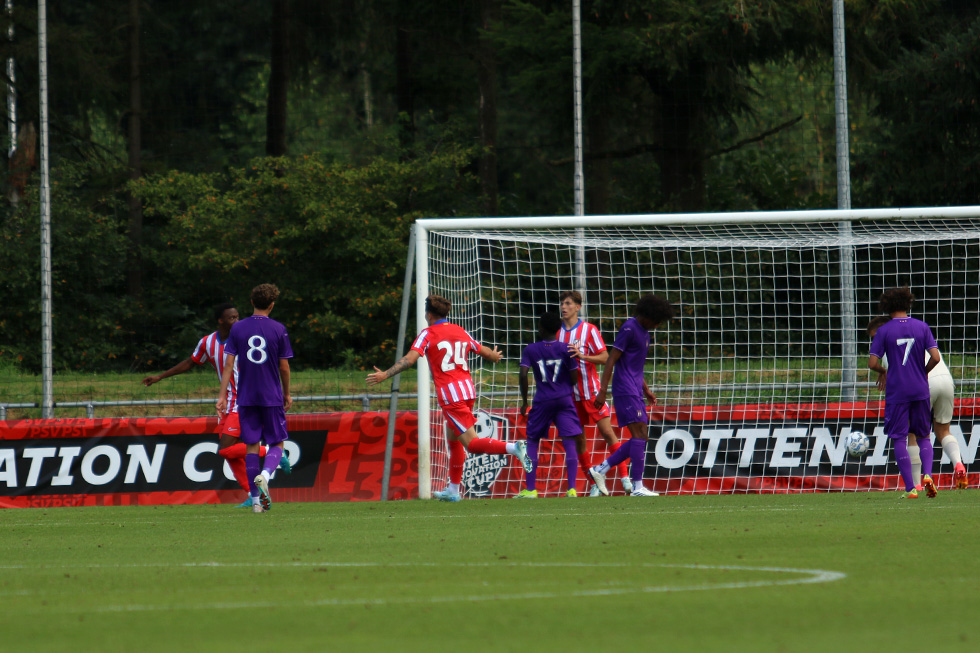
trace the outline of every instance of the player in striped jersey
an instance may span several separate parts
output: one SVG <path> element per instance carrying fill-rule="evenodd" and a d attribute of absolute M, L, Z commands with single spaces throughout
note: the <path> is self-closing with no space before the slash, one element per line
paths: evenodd
<path fill-rule="evenodd" d="M 460 489 L 466 452 L 497 455 L 510 454 L 516 456 L 526 472 L 532 471 L 532 463 L 527 454 L 525 441 L 507 442 L 491 438 L 477 438 L 475 428 L 476 418 L 473 413 L 476 395 L 467 360 L 468 354 L 474 353 L 491 362 L 498 362 L 502 357 L 500 350 L 481 345 L 463 328 L 446 320 L 452 305 L 449 300 L 438 295 L 431 295 L 425 299 L 425 318 L 428 326 L 417 335 L 410 351 L 388 370 L 375 369 L 366 379 L 368 385 L 378 384 L 409 368 L 425 355 L 435 385 L 438 402 L 445 416 L 449 455 L 449 482 L 446 488 L 432 494 L 439 500 L 456 502 L 461 499 Z"/>
<path fill-rule="evenodd" d="M 593 403 L 599 388 L 599 377 L 596 365 L 605 363 L 609 355 L 599 329 L 590 323 L 578 318 L 582 308 L 582 295 L 577 291 L 565 291 L 560 294 L 560 307 L 563 326 L 557 331 L 557 339 L 568 345 L 569 352 L 579 360 L 579 379 L 573 390 L 576 409 L 583 427 L 590 423 L 595 424 L 597 430 L 605 442 L 610 454 L 619 448 L 620 442 L 611 425 L 610 410 L 608 403 L 598 410 Z M 588 471 L 592 464 L 592 455 L 588 447 L 585 432 L 577 437 L 576 446 L 580 466 L 586 478 L 590 478 Z M 625 492 L 629 495 L 633 489 L 626 461 L 616 467 Z M 589 496 L 593 497 L 608 494 L 608 489 L 592 485 Z"/>
<path fill-rule="evenodd" d="M 217 330 L 200 339 L 191 356 L 159 375 L 145 377 L 141 382 L 148 387 L 166 378 L 187 372 L 199 365 L 209 363 L 216 372 L 220 381 L 224 368 L 224 348 L 232 326 L 239 320 L 239 313 L 233 304 L 223 303 L 214 308 L 214 317 L 217 323 Z M 219 420 L 218 428 L 219 440 L 219 453 L 228 463 L 236 480 L 246 493 L 249 493 L 248 478 L 245 467 L 246 446 L 239 441 L 240 433 L 237 402 L 237 364 L 227 391 L 228 409 Z M 291 471 L 291 464 L 285 455 L 280 463 L 280 469 L 288 475 Z M 252 507 L 252 502 L 249 498 L 238 507 Z M 266 451 L 264 446 L 260 453 L 263 457 Z"/>

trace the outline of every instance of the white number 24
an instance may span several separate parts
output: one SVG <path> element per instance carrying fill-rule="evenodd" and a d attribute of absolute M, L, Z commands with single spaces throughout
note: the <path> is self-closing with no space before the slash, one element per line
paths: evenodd
<path fill-rule="evenodd" d="M 461 341 L 450 342 L 448 341 L 442 341 L 437 344 L 438 349 L 445 352 L 441 364 L 442 371 L 447 372 L 452 370 L 459 366 L 464 370 L 468 371 L 468 367 L 466 357 L 468 343 Z"/>

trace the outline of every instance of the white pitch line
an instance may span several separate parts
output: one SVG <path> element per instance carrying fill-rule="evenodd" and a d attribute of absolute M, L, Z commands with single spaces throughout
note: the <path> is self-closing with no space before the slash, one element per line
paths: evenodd
<path fill-rule="evenodd" d="M 219 602 L 211 603 L 164 605 L 150 604 L 125 604 L 69 608 L 68 612 L 81 614 L 143 612 L 187 610 L 230 610 L 293 607 L 338 607 L 372 605 L 376 606 L 514 600 L 555 599 L 577 597 L 600 597 L 647 593 L 660 593 L 752 588 L 833 582 L 847 577 L 845 573 L 830 570 L 716 565 L 681 564 L 571 563 L 384 563 L 365 562 L 357 563 L 333 562 L 299 563 L 237 563 L 203 562 L 168 565 L 172 567 L 310 567 L 448 567 L 585 567 L 602 568 L 632 567 L 739 571 L 802 575 L 802 578 L 791 578 L 682 585 L 644 585 L 632 587 L 584 589 L 572 591 L 549 592 L 545 591 L 505 594 L 493 593 L 418 597 L 354 598 L 328 598 L 294 601 Z M 114 567 L 121 568 L 167 566 L 147 564 L 143 565 L 79 565 L 83 568 L 97 568 Z M 47 612 L 21 605 L 18 610 L 22 612 Z M 21 568 L 10 566 L 1 568 Z"/>

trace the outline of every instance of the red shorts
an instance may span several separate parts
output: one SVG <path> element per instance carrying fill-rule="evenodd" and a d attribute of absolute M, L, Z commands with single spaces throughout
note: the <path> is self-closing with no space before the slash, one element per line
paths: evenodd
<path fill-rule="evenodd" d="M 458 436 L 463 433 L 476 424 L 476 418 L 472 411 L 475 404 L 475 399 L 470 399 L 441 406 L 447 423 L 447 427 L 452 428 Z"/>
<path fill-rule="evenodd" d="M 601 419 L 610 417 L 611 413 L 608 402 L 604 404 L 601 409 L 597 409 L 594 404 L 594 400 L 583 400 L 574 402 L 581 424 L 584 426 L 588 424 L 597 424 Z"/>
<path fill-rule="evenodd" d="M 219 421 L 218 428 L 218 435 L 228 435 L 232 437 L 239 438 L 241 434 L 238 411 L 226 413 Z"/>

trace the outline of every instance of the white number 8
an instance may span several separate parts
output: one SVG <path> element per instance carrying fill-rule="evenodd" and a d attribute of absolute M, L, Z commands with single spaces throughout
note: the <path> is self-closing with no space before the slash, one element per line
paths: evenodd
<path fill-rule="evenodd" d="M 268 358 L 266 350 L 266 341 L 261 335 L 254 335 L 248 339 L 249 348 L 246 354 L 247 359 L 255 364 L 263 364 Z"/>

